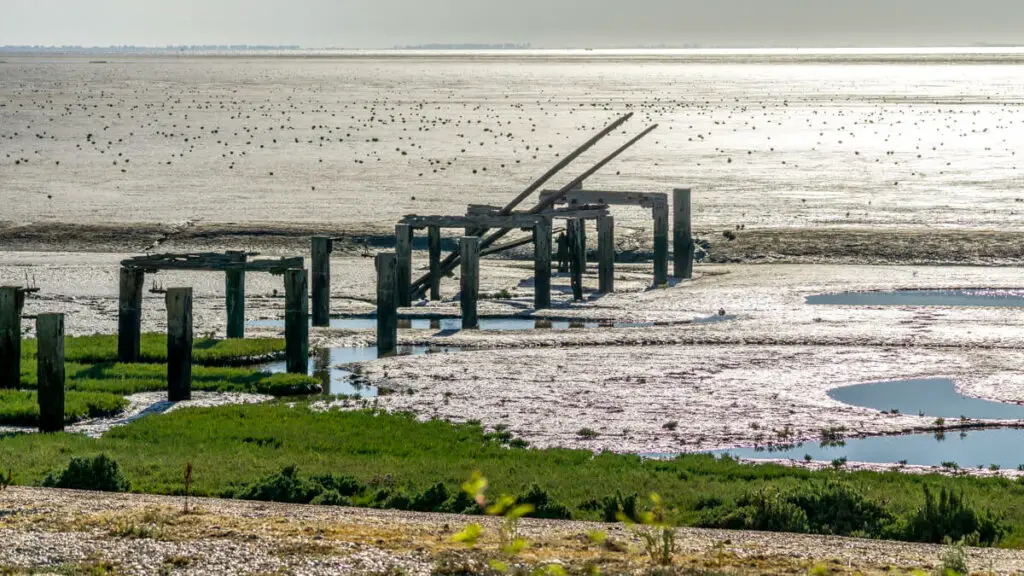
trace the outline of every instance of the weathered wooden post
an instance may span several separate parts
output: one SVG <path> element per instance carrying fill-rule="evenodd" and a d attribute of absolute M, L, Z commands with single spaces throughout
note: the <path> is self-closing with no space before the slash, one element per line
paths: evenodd
<path fill-rule="evenodd" d="M 614 292 L 614 262 L 615 256 L 614 233 L 614 218 L 610 215 L 602 215 L 597 218 L 598 240 L 599 293 L 606 294 Z"/>
<path fill-rule="evenodd" d="M 660 204 L 653 208 L 654 226 L 654 286 L 660 286 L 665 285 L 668 281 L 667 271 L 668 261 L 668 206 Z"/>
<path fill-rule="evenodd" d="M 691 203 L 691 189 L 675 189 L 673 193 L 674 229 L 674 274 L 676 278 L 688 279 L 692 278 L 694 256 L 695 248 L 692 236 Z"/>
<path fill-rule="evenodd" d="M 312 321 L 313 326 L 326 327 L 330 325 L 330 286 L 331 282 L 330 257 L 332 250 L 332 242 L 330 238 L 317 236 L 312 238 L 311 256 L 312 262 L 312 298 L 313 302 Z"/>
<path fill-rule="evenodd" d="M 397 270 L 397 256 L 393 253 L 381 253 L 376 256 L 377 282 L 377 344 L 379 357 L 393 356 L 397 351 L 397 327 L 398 323 L 396 282 Z"/>
<path fill-rule="evenodd" d="M 552 220 L 544 217 L 536 226 L 533 231 L 534 235 L 534 256 L 535 264 L 534 301 L 535 309 L 538 310 L 550 308 L 551 296 L 551 273 L 552 269 L 551 254 Z"/>
<path fill-rule="evenodd" d="M 122 363 L 134 363 L 139 361 L 140 355 L 142 303 L 143 288 L 145 272 L 141 269 L 123 266 L 120 271 L 119 290 L 118 347 L 118 360 Z"/>
<path fill-rule="evenodd" d="M 557 239 L 557 248 L 558 270 L 558 274 L 563 274 L 568 272 L 569 248 L 568 236 L 564 233 L 560 233 Z"/>
<path fill-rule="evenodd" d="M 411 305 L 412 245 L 413 230 L 409 225 L 399 224 L 396 227 L 396 246 L 397 268 L 396 274 L 397 300 L 398 307 L 407 307 Z"/>
<path fill-rule="evenodd" d="M 569 243 L 570 277 L 574 300 L 578 301 L 583 299 L 583 290 L 582 279 L 585 268 L 583 237 L 579 230 L 583 227 L 583 220 L 578 218 L 567 219 L 567 228 Z"/>
<path fill-rule="evenodd" d="M 586 219 L 581 218 L 579 221 L 579 227 L 577 232 L 578 236 L 578 240 L 577 241 L 581 247 L 580 254 L 581 261 L 583 264 L 583 271 L 585 274 L 587 258 L 586 223 Z"/>
<path fill-rule="evenodd" d="M 441 280 L 440 269 L 441 247 L 441 230 L 439 226 L 430 226 L 428 229 L 428 242 L 430 279 L 429 283 L 430 289 L 429 296 L 431 301 L 436 301 L 440 300 L 440 284 Z"/>
<path fill-rule="evenodd" d="M 288 373 L 308 374 L 308 336 L 309 332 L 308 275 L 305 269 L 285 270 L 284 277 L 286 302 L 285 307 L 286 364 Z"/>
<path fill-rule="evenodd" d="M 478 327 L 477 308 L 477 302 L 479 290 L 479 271 L 480 237 L 461 237 L 460 242 L 461 274 L 460 283 L 460 302 L 462 317 L 462 329 L 474 329 Z"/>
<path fill-rule="evenodd" d="M 168 400 L 174 402 L 190 400 L 192 383 L 193 313 L 193 289 L 189 288 L 169 288 L 165 296 L 167 312 L 167 350 Z"/>
<path fill-rule="evenodd" d="M 0 287 L 0 389 L 9 388 L 14 389 L 20 386 L 21 328 L 21 314 L 24 301 L 24 294 L 19 287 L 13 286 Z"/>
<path fill-rule="evenodd" d="M 226 282 L 227 338 L 244 338 L 245 326 L 245 269 L 229 269 L 225 272 Z M 240 260 L 242 264 L 248 259 L 244 252 L 230 251 L 226 253 Z"/>
<path fill-rule="evenodd" d="M 39 428 L 40 432 L 58 432 L 64 430 L 65 403 L 64 329 L 64 314 L 40 314 L 36 320 L 37 344 L 37 397 L 40 410 Z"/>

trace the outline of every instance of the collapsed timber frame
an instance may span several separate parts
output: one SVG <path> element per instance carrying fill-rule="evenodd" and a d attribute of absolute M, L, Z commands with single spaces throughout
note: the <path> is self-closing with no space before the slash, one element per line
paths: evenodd
<path fill-rule="evenodd" d="M 227 338 L 243 338 L 245 329 L 245 272 L 264 272 L 284 276 L 286 305 L 286 333 L 289 372 L 303 372 L 307 371 L 308 345 L 308 299 L 307 278 L 303 257 L 256 260 L 248 260 L 249 254 L 237 250 L 224 253 L 199 253 L 146 255 L 126 259 L 121 262 L 119 294 L 118 341 L 118 360 L 123 363 L 139 362 L 140 356 L 143 287 L 146 273 L 174 270 L 224 272 L 226 277 Z"/>

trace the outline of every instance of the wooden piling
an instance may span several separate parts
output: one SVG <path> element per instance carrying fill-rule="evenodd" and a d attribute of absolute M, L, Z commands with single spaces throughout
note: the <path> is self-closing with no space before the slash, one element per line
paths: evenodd
<path fill-rule="evenodd" d="M 582 267 L 584 274 L 586 270 L 587 254 L 587 242 L 586 238 L 587 234 L 587 220 L 581 218 L 579 221 L 579 227 L 577 233 L 579 237 L 577 240 L 581 249 L 579 253 L 583 266 Z"/>
<path fill-rule="evenodd" d="M 0 389 L 8 388 L 12 389 L 20 387 L 21 328 L 21 315 L 24 296 L 19 287 L 13 286 L 0 287 Z"/>
<path fill-rule="evenodd" d="M 665 205 L 657 206 L 653 209 L 654 223 L 654 286 L 660 286 L 665 285 L 668 281 L 667 271 L 668 261 L 668 207 Z"/>
<path fill-rule="evenodd" d="M 288 373 L 308 374 L 308 345 L 309 321 L 308 275 L 307 271 L 303 269 L 285 271 L 284 277 L 285 287 L 285 327 L 286 349 L 286 364 Z"/>
<path fill-rule="evenodd" d="M 169 288 L 165 296 L 167 312 L 167 348 L 168 400 L 172 402 L 191 400 L 192 374 L 193 321 L 193 294 L 192 287 L 187 288 Z"/>
<path fill-rule="evenodd" d="M 677 278 L 688 279 L 692 278 L 693 265 L 695 248 L 692 236 L 691 205 L 691 189 L 675 189 L 673 193 L 673 203 L 674 221 L 673 225 L 674 235 L 673 241 L 674 261 L 673 275 Z"/>
<path fill-rule="evenodd" d="M 460 242 L 461 276 L 460 281 L 460 302 L 462 317 L 462 329 L 474 329 L 478 327 L 477 308 L 477 303 L 479 292 L 479 269 L 480 237 L 461 237 Z"/>
<path fill-rule="evenodd" d="M 585 269 L 584 246 L 582 243 L 584 239 L 580 231 L 583 226 L 583 220 L 576 218 L 567 220 L 567 232 L 570 267 L 570 277 L 574 300 L 581 301 L 583 298 L 583 290 L 582 279 Z"/>
<path fill-rule="evenodd" d="M 330 259 L 330 254 L 332 250 L 332 242 L 330 238 L 318 236 L 312 238 L 311 254 L 312 264 L 312 325 L 319 327 L 326 327 L 330 325 L 330 286 L 331 282 Z"/>
<path fill-rule="evenodd" d="M 558 273 L 561 274 L 568 273 L 569 247 L 568 236 L 564 233 L 560 233 L 557 239 L 557 247 Z"/>
<path fill-rule="evenodd" d="M 40 410 L 39 428 L 40 432 L 58 432 L 64 430 L 65 403 L 64 328 L 64 314 L 40 314 L 36 320 L 37 344 L 37 397 Z"/>
<path fill-rule="evenodd" d="M 407 307 L 411 305 L 412 247 L 413 230 L 409 225 L 399 224 L 396 228 L 396 255 L 397 259 L 396 284 L 397 303 L 398 307 Z"/>
<path fill-rule="evenodd" d="M 376 256 L 377 282 L 377 337 L 378 357 L 393 356 L 397 351 L 397 324 L 398 326 L 396 281 L 397 273 L 397 256 L 393 253 L 381 253 Z"/>
<path fill-rule="evenodd" d="M 551 258 L 552 252 L 551 248 L 552 224 L 551 219 L 546 219 L 533 229 L 534 239 L 535 279 L 534 284 L 534 305 L 536 310 L 540 310 L 550 308 L 551 300 L 551 275 L 552 267 Z"/>
<path fill-rule="evenodd" d="M 238 270 L 229 270 L 225 271 L 226 284 L 227 338 L 245 338 L 245 270 Z"/>
<path fill-rule="evenodd" d="M 139 361 L 140 355 L 142 303 L 143 287 L 145 275 L 142 269 L 130 267 L 122 267 L 120 272 L 119 289 L 118 349 L 118 361 L 122 363 L 134 363 Z"/>
<path fill-rule="evenodd" d="M 606 294 L 614 292 L 614 260 L 615 256 L 614 233 L 614 218 L 610 214 L 597 217 L 598 243 L 599 293 Z"/>
<path fill-rule="evenodd" d="M 441 276 L 440 272 L 441 250 L 441 230 L 439 226 L 429 226 L 428 231 L 429 269 L 430 273 L 429 288 L 430 286 L 429 296 L 431 301 L 438 301 L 441 299 L 440 294 L 440 288 Z"/>

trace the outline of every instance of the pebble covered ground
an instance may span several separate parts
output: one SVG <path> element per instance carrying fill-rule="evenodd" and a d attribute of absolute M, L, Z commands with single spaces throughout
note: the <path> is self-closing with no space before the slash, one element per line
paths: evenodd
<path fill-rule="evenodd" d="M 494 520 L 446 515 L 192 498 L 186 515 L 182 497 L 95 493 L 48 489 L 12 487 L 0 493 L 0 572 L 13 573 L 41 568 L 62 571 L 108 565 L 128 575 L 200 574 L 428 574 L 457 568 L 468 574 L 484 573 L 488 558 L 496 557 L 498 524 Z M 899 573 L 914 569 L 932 570 L 940 564 L 941 546 L 817 536 L 691 529 L 679 529 L 674 564 L 679 568 L 720 571 L 738 574 L 801 574 L 815 568 L 835 574 L 868 574 Z M 520 561 L 529 565 L 559 564 L 578 569 L 597 564 L 604 573 L 654 573 L 635 533 L 621 525 L 526 519 L 521 524 L 521 535 L 531 543 Z M 1011 575 L 1024 568 L 1024 552 L 1011 550 L 968 549 L 968 562 L 973 569 Z M 481 521 L 485 529 L 479 550 L 472 553 L 450 539 L 471 521 Z M 596 530 L 606 534 L 605 545 L 596 545 L 585 535 Z"/>

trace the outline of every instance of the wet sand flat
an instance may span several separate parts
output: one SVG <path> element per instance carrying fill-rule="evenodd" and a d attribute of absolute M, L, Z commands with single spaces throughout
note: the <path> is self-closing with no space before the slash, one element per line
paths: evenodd
<path fill-rule="evenodd" d="M 695 189 L 695 226 L 711 228 L 841 227 L 1003 230 L 1024 221 L 1017 142 L 1024 131 L 1020 114 L 1021 63 L 1018 58 L 945 56 L 920 61 L 864 57 L 750 62 L 737 59 L 663 57 L 565 58 L 187 58 L 111 57 L 104 65 L 73 57 L 5 57 L 0 69 L 0 193 L 4 226 L 56 224 L 168 227 L 225 223 L 252 227 L 307 226 L 359 231 L 387 231 L 396 219 L 407 213 L 461 213 L 468 203 L 503 204 L 537 175 L 620 113 L 634 111 L 631 134 L 656 121 L 662 128 L 587 183 L 591 187 L 667 192 L 680 185 Z M 582 158 L 578 169 L 556 179 L 558 185 L 625 139 L 621 133 Z M 644 210 L 617 213 L 620 226 L 650 229 Z"/>

